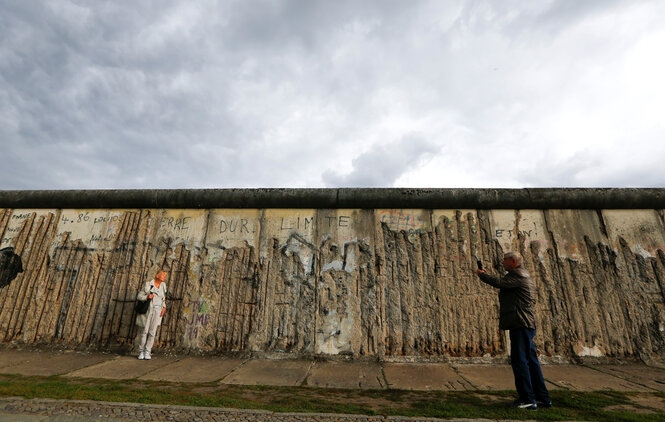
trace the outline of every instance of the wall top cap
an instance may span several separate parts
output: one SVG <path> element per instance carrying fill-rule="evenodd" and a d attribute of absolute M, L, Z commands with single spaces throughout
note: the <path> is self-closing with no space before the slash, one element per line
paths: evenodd
<path fill-rule="evenodd" d="M 10 190 L 0 191 L 0 208 L 48 209 L 124 209 L 163 208 L 179 209 L 250 208 L 313 208 L 324 209 L 347 208 L 373 209 L 396 208 L 429 209 L 665 209 L 665 188 L 533 188 L 511 189 L 431 188 L 253 188 L 248 189 L 170 189 L 116 190 Z"/>

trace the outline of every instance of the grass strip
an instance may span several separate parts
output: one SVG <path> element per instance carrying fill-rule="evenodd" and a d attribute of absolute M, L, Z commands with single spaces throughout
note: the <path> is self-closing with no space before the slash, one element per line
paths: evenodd
<path fill-rule="evenodd" d="M 243 386 L 212 383 L 195 384 L 130 380 L 79 379 L 54 376 L 50 377 L 28 377 L 17 375 L 0 375 L 0 397 L 46 398 L 68 400 L 85 400 L 134 403 L 255 409 L 284 412 L 329 413 L 448 418 L 475 418 L 554 421 L 561 420 L 648 421 L 665 421 L 665 412 L 662 411 L 665 395 L 658 393 L 628 393 L 612 391 L 580 392 L 558 390 L 551 392 L 555 407 L 534 412 L 510 408 L 514 392 L 506 391 L 432 391 L 327 389 L 307 387 Z M 658 406 L 644 406 L 645 398 Z M 632 399 L 639 394 L 641 399 L 639 403 Z"/>

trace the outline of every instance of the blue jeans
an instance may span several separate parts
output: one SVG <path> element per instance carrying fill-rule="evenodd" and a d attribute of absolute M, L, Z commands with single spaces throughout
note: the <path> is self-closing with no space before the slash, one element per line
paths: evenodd
<path fill-rule="evenodd" d="M 537 400 L 542 401 L 550 401 L 549 393 L 546 387 L 541 368 L 538 360 L 535 346 L 532 340 L 537 330 L 528 328 L 509 329 L 511 344 L 511 364 L 514 374 L 516 389 L 520 400 L 533 403 Z"/>

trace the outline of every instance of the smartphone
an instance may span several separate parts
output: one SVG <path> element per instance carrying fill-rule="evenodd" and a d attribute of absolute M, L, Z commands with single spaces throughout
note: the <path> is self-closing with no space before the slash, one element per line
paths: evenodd
<path fill-rule="evenodd" d="M 483 269 L 482 263 L 478 257 L 474 255 L 474 256 L 476 260 L 478 269 L 481 270 Z"/>

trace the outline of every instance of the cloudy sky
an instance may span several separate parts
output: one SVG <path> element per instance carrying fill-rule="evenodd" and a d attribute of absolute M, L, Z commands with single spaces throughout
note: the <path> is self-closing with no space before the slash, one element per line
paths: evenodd
<path fill-rule="evenodd" d="M 0 189 L 214 188 L 237 187 L 540 187 L 572 186 L 665 187 L 665 1 L 616 0 L 332 1 L 299 0 L 227 1 L 7 1 L 0 2 Z"/>

